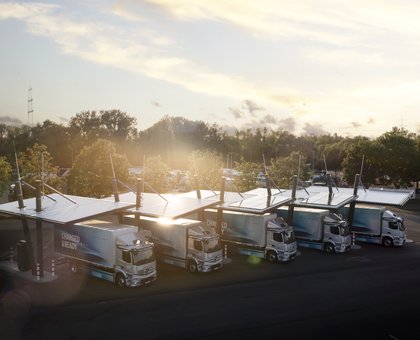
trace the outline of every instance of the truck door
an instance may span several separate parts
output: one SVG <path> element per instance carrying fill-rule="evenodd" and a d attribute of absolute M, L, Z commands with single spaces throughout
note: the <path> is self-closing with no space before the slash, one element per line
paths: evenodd
<path fill-rule="evenodd" d="M 132 272 L 132 256 L 130 251 L 119 248 L 117 250 L 117 263 L 118 265 L 123 271 L 128 272 Z"/>
<path fill-rule="evenodd" d="M 196 239 L 189 237 L 188 240 L 188 250 L 193 256 L 194 257 L 202 258 L 203 250 L 203 245 L 201 240 Z"/>
<path fill-rule="evenodd" d="M 400 237 L 404 234 L 405 230 L 405 228 L 403 224 L 398 221 L 390 221 L 385 220 L 383 221 L 384 225 L 384 229 L 383 230 L 385 235 L 388 234 L 392 235 L 394 237 Z"/>
<path fill-rule="evenodd" d="M 339 227 L 337 226 L 330 225 L 325 228 L 326 235 L 326 239 L 328 240 L 337 241 L 340 235 Z"/>

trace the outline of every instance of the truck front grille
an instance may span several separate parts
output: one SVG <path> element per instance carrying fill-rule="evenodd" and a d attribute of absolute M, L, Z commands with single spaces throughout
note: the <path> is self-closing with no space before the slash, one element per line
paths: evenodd
<path fill-rule="evenodd" d="M 155 269 L 154 267 L 149 267 L 144 269 L 140 271 L 139 270 L 139 275 L 147 275 L 152 273 L 156 270 Z"/>
<path fill-rule="evenodd" d="M 217 255 L 209 258 L 209 262 L 211 262 L 211 263 L 219 261 L 221 259 L 220 255 Z"/>

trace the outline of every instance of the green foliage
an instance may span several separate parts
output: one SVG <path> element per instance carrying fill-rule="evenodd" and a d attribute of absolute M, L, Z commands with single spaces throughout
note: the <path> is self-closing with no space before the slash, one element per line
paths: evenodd
<path fill-rule="evenodd" d="M 201 121 L 192 121 L 182 117 L 174 117 L 166 116 L 151 127 L 141 132 L 136 130 L 136 119 L 118 110 L 107 110 L 103 111 L 82 111 L 71 118 L 68 125 L 58 124 L 48 120 L 34 126 L 11 126 L 0 123 L 0 155 L 5 157 L 10 163 L 14 157 L 14 144 L 17 150 L 24 150 L 37 144 L 46 146 L 55 164 L 63 168 L 71 168 L 79 152 L 99 139 L 106 139 L 115 143 L 116 153 L 123 155 L 133 164 L 141 164 L 144 157 L 153 157 L 158 154 L 170 168 L 184 170 L 188 168 L 195 174 L 195 167 L 191 165 L 190 155 L 205 150 L 213 151 L 221 159 L 226 159 L 227 155 L 234 155 L 235 160 L 242 159 L 250 163 L 262 163 L 264 156 L 267 166 L 273 161 L 287 157 L 293 152 L 298 152 L 305 158 L 314 172 L 325 169 L 324 156 L 328 171 L 343 171 L 345 178 L 350 185 L 353 181 L 355 174 L 360 172 L 362 156 L 365 156 L 362 179 L 365 185 L 374 184 L 391 185 L 395 187 L 410 186 L 412 182 L 420 180 L 420 136 L 410 133 L 404 129 L 394 128 L 375 139 L 364 137 L 341 137 L 336 134 L 294 136 L 289 131 L 282 129 L 274 130 L 267 128 L 238 129 L 229 134 L 221 127 L 216 124 L 208 124 Z M 206 179 L 206 187 L 211 185 L 218 190 L 220 186 L 220 175 Z M 253 184 L 240 183 L 247 187 Z M 199 171 L 205 173 L 204 169 Z"/>
<path fill-rule="evenodd" d="M 302 156 L 297 152 L 292 152 L 289 156 L 281 158 L 271 159 L 271 165 L 267 171 L 267 173 L 270 178 L 274 183 L 276 187 L 281 188 L 289 188 L 292 184 L 292 179 L 294 175 L 299 175 L 299 179 L 302 180 L 307 179 L 309 175 L 309 166 L 306 162 L 306 158 Z"/>
<path fill-rule="evenodd" d="M 390 131 L 385 133 L 376 139 L 381 146 L 383 151 L 382 156 L 382 169 L 383 175 L 389 176 L 390 180 L 394 187 L 399 188 L 402 186 L 410 186 L 410 182 L 418 178 L 417 169 L 418 171 L 418 150 L 416 147 L 415 135 L 402 128 L 395 127 Z"/>
<path fill-rule="evenodd" d="M 65 168 L 70 168 L 72 164 L 72 160 L 73 152 L 71 146 L 71 141 L 69 133 L 67 132 L 68 128 L 61 124 L 57 124 L 49 120 L 45 120 L 42 124 L 38 124 L 31 129 L 31 135 L 34 140 L 38 141 L 43 144 L 47 147 L 49 152 L 54 159 L 55 163 L 60 165 L 60 167 Z"/>
<path fill-rule="evenodd" d="M 12 168 L 10 164 L 7 161 L 5 157 L 0 157 L 0 196 L 4 193 L 8 186 L 11 176 Z"/>
<path fill-rule="evenodd" d="M 136 118 L 130 116 L 126 113 L 119 110 L 100 111 L 100 121 L 101 125 L 107 132 L 107 137 L 112 138 L 118 140 L 125 140 L 132 137 L 136 135 L 137 132 L 135 126 L 137 122 Z"/>
<path fill-rule="evenodd" d="M 170 191 L 170 185 L 168 177 L 169 172 L 169 168 L 167 164 L 162 161 L 160 156 L 161 155 L 147 158 L 144 171 L 144 181 L 156 191 L 160 193 L 164 193 Z M 145 192 L 155 192 L 145 184 Z"/>
<path fill-rule="evenodd" d="M 243 192 L 251 190 L 257 188 L 257 177 L 259 172 L 263 170 L 263 165 L 258 163 L 254 163 L 243 161 L 240 163 L 236 163 L 236 169 L 239 173 L 239 176 L 235 180 L 234 184 L 236 188 L 239 192 Z"/>
<path fill-rule="evenodd" d="M 20 174 L 24 181 L 34 187 L 36 187 L 36 180 L 40 180 L 43 176 L 43 181 L 56 190 L 61 190 L 61 178 L 58 176 L 59 170 L 58 166 L 53 165 L 53 158 L 47 150 L 46 146 L 35 143 L 32 147 L 27 148 L 25 152 L 19 154 L 18 160 L 19 166 Z M 24 185 L 23 190 L 25 197 L 31 197 L 35 196 L 34 190 Z M 51 193 L 51 191 L 46 188 L 44 188 L 45 193 Z"/>
<path fill-rule="evenodd" d="M 348 182 L 352 183 L 356 174 L 362 172 L 362 182 L 367 186 L 374 184 L 379 184 L 384 185 L 391 184 L 397 188 L 404 186 L 411 186 L 410 182 L 418 180 L 419 176 L 419 150 L 416 143 L 415 135 L 408 132 L 407 130 L 394 127 L 391 131 L 385 133 L 373 141 L 366 139 L 361 139 L 351 145 L 347 148 L 346 155 L 342 163 L 344 175 Z M 362 169 L 362 157 L 364 156 L 363 171 Z"/>
<path fill-rule="evenodd" d="M 356 174 L 361 174 L 363 184 L 368 187 L 372 184 L 374 184 L 377 178 L 381 176 L 383 172 L 383 167 L 382 162 L 384 151 L 382 147 L 379 143 L 365 139 L 361 139 L 356 143 L 348 147 L 345 157 L 342 163 L 344 177 L 349 184 L 353 185 Z"/>
<path fill-rule="evenodd" d="M 198 150 L 191 153 L 188 159 L 188 170 L 192 176 L 197 176 L 199 184 L 198 183 L 199 188 L 194 189 L 207 189 L 220 190 L 222 174 L 222 170 L 224 163 L 221 156 L 214 151 L 208 150 L 202 151 Z"/>
<path fill-rule="evenodd" d="M 116 153 L 115 144 L 109 141 L 103 139 L 99 139 L 90 146 L 84 147 L 76 159 L 68 179 L 67 184 L 69 193 L 82 196 L 93 197 L 99 198 L 108 196 L 112 194 L 112 180 L 113 176 L 110 156 L 112 159 L 117 179 L 125 183 L 128 183 L 128 170 L 129 164 L 125 156 Z"/>

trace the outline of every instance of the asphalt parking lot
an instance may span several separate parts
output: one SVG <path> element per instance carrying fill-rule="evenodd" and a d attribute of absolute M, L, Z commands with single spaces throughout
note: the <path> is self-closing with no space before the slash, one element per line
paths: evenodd
<path fill-rule="evenodd" d="M 201 275 L 193 275 L 181 269 L 160 264 L 158 280 L 149 286 L 132 289 L 118 289 L 108 282 L 89 277 L 70 275 L 65 265 L 57 265 L 57 279 L 49 283 L 40 284 L 14 279 L 1 294 L 2 317 L 0 321 L 2 334 L 11 339 L 111 339 L 125 337 L 148 339 L 165 338 L 193 339 L 198 338 L 244 338 L 327 339 L 331 338 L 410 339 L 420 339 L 420 288 L 420 206 L 416 200 L 402 209 L 396 209 L 405 219 L 410 241 L 405 247 L 386 249 L 378 245 L 360 244 L 360 249 L 352 249 L 349 253 L 330 255 L 314 250 L 300 249 L 301 255 L 293 262 L 286 264 L 273 264 L 234 254 L 229 254 L 230 262 L 219 271 Z M 3 238 L 5 231 L 1 231 L 2 242 L 12 241 L 13 237 Z"/>

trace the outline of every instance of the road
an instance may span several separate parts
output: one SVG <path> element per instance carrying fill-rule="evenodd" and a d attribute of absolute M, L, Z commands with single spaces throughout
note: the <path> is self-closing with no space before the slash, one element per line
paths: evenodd
<path fill-rule="evenodd" d="M 314 339 L 420 339 L 420 212 L 415 209 L 399 211 L 405 217 L 409 238 L 415 241 L 402 248 L 386 249 L 380 246 L 361 244 L 361 249 L 353 249 L 350 253 L 329 255 L 313 250 L 301 250 L 301 255 L 290 264 L 272 264 L 229 253 L 230 262 L 218 272 L 194 275 L 170 266 L 159 266 L 159 280 L 149 286 L 135 289 L 118 289 L 108 282 L 81 276 L 70 276 L 63 266 L 58 266 L 59 280 L 46 284 L 34 284 L 15 280 L 2 294 L 1 339 L 119 339 L 123 338 L 140 339 L 249 339 L 253 338 Z"/>

